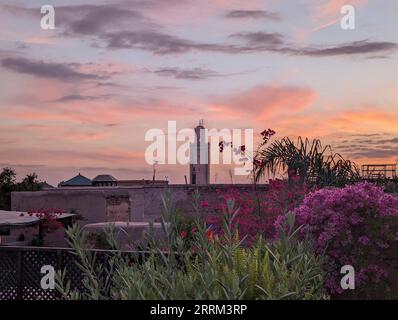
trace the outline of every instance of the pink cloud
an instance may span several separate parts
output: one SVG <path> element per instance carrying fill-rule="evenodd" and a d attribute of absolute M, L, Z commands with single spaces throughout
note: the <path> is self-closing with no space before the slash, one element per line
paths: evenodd
<path fill-rule="evenodd" d="M 349 1 L 343 0 L 325 0 L 327 1 L 322 1 L 319 5 L 315 6 L 314 14 L 314 18 L 318 25 L 313 31 L 317 31 L 328 27 L 340 21 L 341 17 L 342 17 L 341 12 L 341 8 L 346 5 L 351 5 L 355 7 L 365 6 L 368 0 L 353 0 Z"/>
<path fill-rule="evenodd" d="M 258 86 L 249 90 L 238 93 L 226 98 L 221 98 L 219 102 L 209 106 L 209 110 L 217 113 L 221 116 L 238 118 L 243 117 L 251 118 L 256 121 L 261 121 L 275 115 L 296 113 L 309 107 L 314 101 L 316 97 L 316 93 L 311 88 L 291 87 L 269 86 Z"/>
<path fill-rule="evenodd" d="M 108 140 L 113 136 L 111 132 L 98 131 L 92 130 L 88 131 L 84 129 L 80 132 L 74 131 L 65 127 L 61 127 L 54 125 L 50 125 L 28 124 L 20 127 L 21 130 L 29 132 L 37 137 L 40 136 L 48 141 L 52 141 L 71 142 L 90 142 Z"/>
<path fill-rule="evenodd" d="M 343 0 L 328 0 L 324 1 L 320 1 L 319 5 L 315 7 L 315 16 L 321 19 L 326 18 L 336 17 L 336 16 L 340 15 L 340 11 L 343 6 L 347 5 L 358 6 L 362 6 L 366 4 L 368 0 L 349 0 L 351 1 Z"/>
<path fill-rule="evenodd" d="M 11 111 L 7 113 L 7 118 L 11 119 L 27 121 L 40 121 L 41 124 L 45 121 L 85 124 L 96 124 L 125 123 L 134 120 L 162 115 L 166 115 L 172 118 L 180 118 L 193 113 L 188 108 L 192 103 L 189 98 L 185 97 L 180 98 L 175 96 L 173 102 L 157 99 L 141 100 L 133 100 L 128 97 L 117 97 L 108 101 L 94 100 L 73 100 L 60 103 L 51 102 L 43 103 L 39 106 L 37 101 L 34 106 L 25 105 L 22 100 L 19 105 L 9 106 Z"/>
<path fill-rule="evenodd" d="M 105 165 L 130 166 L 136 163 L 144 164 L 144 152 L 134 152 L 126 149 L 107 147 L 99 149 L 93 148 L 87 148 L 87 150 L 78 150 L 56 149 L 43 148 L 25 147 L 12 147 L 7 149 L 7 153 L 2 152 L 0 155 L 0 163 L 11 163 L 15 165 L 34 164 L 58 166 L 66 165 L 77 166 L 94 166 Z"/>
<path fill-rule="evenodd" d="M 363 6 L 367 4 L 368 0 L 353 0 L 349 1 L 343 0 L 322 0 L 317 2 L 316 0 L 317 4 L 310 3 L 311 16 L 310 19 L 311 20 L 309 28 L 296 30 L 294 37 L 295 37 L 295 40 L 301 43 L 305 43 L 308 38 L 311 34 L 333 26 L 341 21 L 342 16 L 341 12 L 341 8 L 345 5 L 351 5 L 357 8 Z"/>

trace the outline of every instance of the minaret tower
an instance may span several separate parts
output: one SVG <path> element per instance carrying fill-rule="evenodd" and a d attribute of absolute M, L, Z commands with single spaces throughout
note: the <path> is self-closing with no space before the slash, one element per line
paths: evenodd
<path fill-rule="evenodd" d="M 205 128 L 204 125 L 203 120 L 199 120 L 199 124 L 195 129 L 195 133 L 196 141 L 190 145 L 190 183 L 198 185 L 206 185 L 210 183 L 210 144 L 206 142 Z"/>

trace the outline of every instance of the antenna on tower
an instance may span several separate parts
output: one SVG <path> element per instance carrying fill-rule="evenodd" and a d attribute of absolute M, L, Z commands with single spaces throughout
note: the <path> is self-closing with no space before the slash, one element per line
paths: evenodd
<path fill-rule="evenodd" d="M 199 121 L 199 126 L 204 126 L 204 121 L 205 120 L 201 119 Z"/>

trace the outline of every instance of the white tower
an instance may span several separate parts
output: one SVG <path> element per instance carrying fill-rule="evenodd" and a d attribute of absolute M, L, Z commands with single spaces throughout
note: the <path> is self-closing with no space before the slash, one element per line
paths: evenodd
<path fill-rule="evenodd" d="M 190 145 L 190 183 L 198 185 L 205 185 L 210 183 L 210 144 L 206 143 L 205 130 L 203 123 L 203 120 L 199 120 L 199 125 L 195 128 L 196 142 Z"/>

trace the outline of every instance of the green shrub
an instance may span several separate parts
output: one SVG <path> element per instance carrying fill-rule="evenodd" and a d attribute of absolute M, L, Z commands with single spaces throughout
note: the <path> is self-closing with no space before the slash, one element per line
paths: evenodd
<path fill-rule="evenodd" d="M 97 263 L 95 254 L 84 247 L 86 235 L 76 225 L 67 231 L 70 238 L 70 243 L 79 260 L 78 265 L 85 275 L 83 283 L 86 288 L 85 292 L 74 292 L 65 278 L 65 270 L 57 273 L 57 289 L 65 299 L 111 299 L 119 300 L 142 299 L 320 299 L 328 298 L 323 294 L 323 278 L 320 258 L 314 255 L 311 242 L 307 240 L 299 241 L 296 237 L 297 231 L 293 231 L 294 221 L 293 215 L 287 220 L 288 228 L 280 228 L 280 238 L 269 245 L 261 238 L 257 239 L 252 248 L 247 248 L 242 245 L 233 222 L 239 210 L 234 208 L 234 202 L 230 201 L 223 222 L 224 233 L 221 237 L 213 236 L 202 222 L 196 222 L 197 233 L 189 242 L 193 245 L 188 250 L 183 238 L 170 228 L 164 228 L 168 235 L 164 243 L 156 248 L 151 244 L 146 255 L 136 256 L 140 263 L 129 263 L 118 250 L 110 253 L 109 262 L 106 266 Z M 112 248 L 116 245 L 111 232 L 107 233 L 107 239 Z M 158 249 L 164 247 L 168 248 L 167 253 Z"/>

